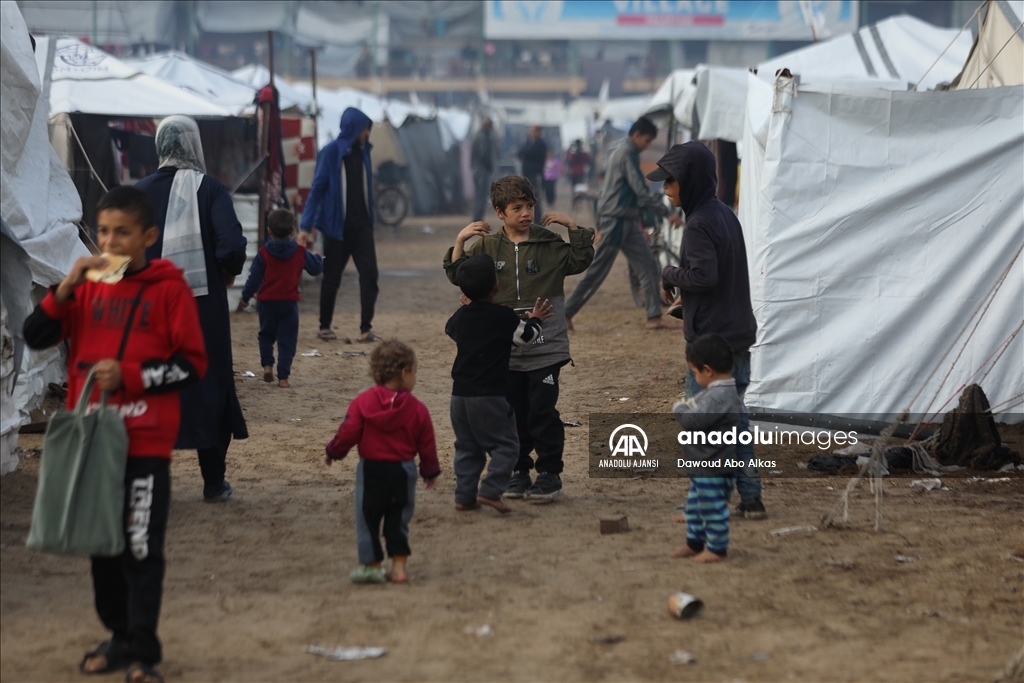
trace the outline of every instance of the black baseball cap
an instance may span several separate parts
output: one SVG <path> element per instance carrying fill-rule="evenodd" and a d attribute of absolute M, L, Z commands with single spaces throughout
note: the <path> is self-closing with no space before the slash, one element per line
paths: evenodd
<path fill-rule="evenodd" d="M 650 173 L 646 175 L 647 179 L 654 182 L 660 182 L 676 176 L 669 169 L 673 169 L 680 170 L 684 168 L 688 150 L 687 144 L 674 145 L 657 161 L 658 167 Z"/>
<path fill-rule="evenodd" d="M 672 174 L 662 167 L 660 161 L 657 168 L 646 175 L 647 179 L 653 182 L 660 182 L 672 177 Z"/>

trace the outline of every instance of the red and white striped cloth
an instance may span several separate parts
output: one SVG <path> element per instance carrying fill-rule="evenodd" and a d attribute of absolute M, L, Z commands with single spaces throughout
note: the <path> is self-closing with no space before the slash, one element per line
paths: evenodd
<path fill-rule="evenodd" d="M 284 182 L 289 203 L 297 218 L 301 216 L 315 173 L 317 155 L 314 120 L 308 117 L 281 115 L 281 129 L 284 160 Z"/>

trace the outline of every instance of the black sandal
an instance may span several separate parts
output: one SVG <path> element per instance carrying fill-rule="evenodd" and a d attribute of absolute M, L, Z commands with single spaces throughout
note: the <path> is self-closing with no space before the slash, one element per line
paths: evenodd
<path fill-rule="evenodd" d="M 155 667 L 139 662 L 133 662 L 126 673 L 125 679 L 125 683 L 139 683 L 135 678 L 138 674 L 142 675 L 141 681 L 148 681 L 151 683 L 164 683 L 164 679 Z"/>
<path fill-rule="evenodd" d="M 113 638 L 100 644 L 92 651 L 85 654 L 79 665 L 80 672 L 87 675 L 104 674 L 119 670 L 125 668 L 129 663 L 127 656 L 127 648 L 123 645 L 117 643 Z M 106 661 L 104 668 L 91 671 L 85 668 L 87 661 L 91 658 L 103 656 Z"/>

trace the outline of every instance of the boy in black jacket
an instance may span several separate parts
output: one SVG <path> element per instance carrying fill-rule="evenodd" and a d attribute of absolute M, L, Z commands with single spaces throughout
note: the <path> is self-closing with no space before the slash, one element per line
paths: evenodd
<path fill-rule="evenodd" d="M 493 303 L 498 287 L 494 260 L 488 254 L 479 254 L 468 259 L 458 267 L 456 278 L 458 284 L 470 303 L 456 311 L 446 325 L 445 332 L 457 342 L 458 351 L 452 370 L 453 384 L 450 411 L 455 437 L 456 509 L 462 511 L 475 509 L 484 504 L 504 513 L 512 510 L 501 501 L 519 457 L 519 442 L 514 411 L 506 396 L 512 345 L 525 346 L 537 338 L 543 321 L 552 315 L 553 309 L 549 301 L 537 299 L 527 319 L 522 321 L 512 309 Z M 487 475 L 480 481 L 488 452 L 491 456 Z"/>

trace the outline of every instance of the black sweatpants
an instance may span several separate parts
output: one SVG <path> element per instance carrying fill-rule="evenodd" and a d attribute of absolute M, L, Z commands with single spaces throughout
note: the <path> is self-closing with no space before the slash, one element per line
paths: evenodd
<path fill-rule="evenodd" d="M 226 455 L 232 439 L 231 413 L 229 408 L 225 407 L 221 422 L 218 428 L 217 441 L 212 447 L 197 449 L 197 454 L 201 472 L 204 482 L 204 495 L 219 493 L 225 481 L 226 467 Z"/>
<path fill-rule="evenodd" d="M 169 459 L 128 457 L 126 475 L 125 525 L 126 548 L 120 555 L 112 557 L 92 557 L 92 575 L 97 613 L 105 627 L 112 632 L 115 642 L 126 644 L 128 659 L 152 665 L 162 660 L 161 645 L 156 633 L 160 613 L 165 566 L 164 545 L 170 498 Z"/>
<path fill-rule="evenodd" d="M 345 225 L 344 240 L 336 240 L 324 235 L 324 269 L 320 300 L 320 330 L 330 330 L 333 319 L 337 292 L 340 287 L 342 274 L 351 256 L 358 273 L 361 310 L 360 332 L 364 333 L 371 330 L 379 290 L 378 285 L 378 271 L 373 230 L 369 225 L 361 226 Z"/>
<path fill-rule="evenodd" d="M 556 406 L 559 392 L 558 381 L 561 364 L 526 372 L 510 371 L 507 389 L 507 397 L 515 412 L 520 445 L 520 454 L 515 471 L 528 471 L 535 468 L 538 473 L 560 474 L 563 470 L 564 426 Z M 537 455 L 535 464 L 529 453 L 535 450 Z"/>
<path fill-rule="evenodd" d="M 407 557 L 411 554 L 408 538 L 408 530 L 414 508 L 416 477 L 415 463 L 411 461 L 397 462 L 368 460 L 361 458 L 357 468 L 356 493 L 356 506 L 357 546 L 360 564 L 366 565 L 383 561 L 384 555 L 380 540 L 382 522 L 388 557 L 402 556 Z"/>

